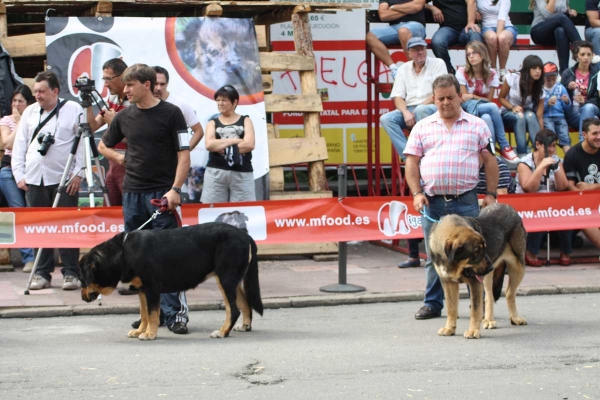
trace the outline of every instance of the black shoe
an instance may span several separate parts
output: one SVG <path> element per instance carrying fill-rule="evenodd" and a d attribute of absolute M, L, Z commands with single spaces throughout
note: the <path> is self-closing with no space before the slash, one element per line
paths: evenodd
<path fill-rule="evenodd" d="M 127 287 L 129 288 L 121 287 L 118 288 L 118 293 L 121 295 L 136 295 L 140 293 L 140 289 L 138 289 L 132 286 Z"/>
<path fill-rule="evenodd" d="M 421 263 L 420 259 L 409 258 L 409 259 L 405 261 L 398 264 L 398 268 L 411 268 L 420 267 Z"/>
<path fill-rule="evenodd" d="M 435 311 L 430 308 L 427 306 L 423 306 L 415 315 L 415 319 L 420 320 L 436 318 L 441 316 L 441 311 Z"/>
<path fill-rule="evenodd" d="M 184 334 L 188 333 L 188 327 L 187 329 L 186 323 L 181 322 L 177 322 L 168 326 L 168 329 L 174 333 L 179 334 Z"/>
<path fill-rule="evenodd" d="M 141 324 L 141 320 L 135 320 L 131 325 L 134 329 L 138 329 Z M 164 326 L 164 322 L 160 322 L 159 325 L 160 326 Z"/>

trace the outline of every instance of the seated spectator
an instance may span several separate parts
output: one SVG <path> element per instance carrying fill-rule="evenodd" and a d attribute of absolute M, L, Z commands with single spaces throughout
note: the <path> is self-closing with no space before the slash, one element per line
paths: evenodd
<path fill-rule="evenodd" d="M 544 85 L 543 89 L 544 97 L 544 127 L 555 132 L 559 139 L 559 144 L 565 153 L 571 148 L 571 142 L 569 134 L 569 128 L 566 120 L 566 116 L 571 106 L 570 99 L 565 87 L 561 83 L 557 83 L 558 67 L 553 62 L 547 62 L 544 66 Z"/>
<path fill-rule="evenodd" d="M 509 15 L 511 4 L 511 0 L 477 0 L 477 10 L 481 16 L 482 35 L 489 53 L 491 62 L 491 67 L 495 69 L 498 64 L 499 80 L 503 81 L 506 71 L 506 66 L 510 51 L 510 47 L 516 43 L 518 32 L 517 28 L 512 24 Z"/>
<path fill-rule="evenodd" d="M 512 177 L 507 164 L 503 158 L 495 155 L 498 164 L 499 176 L 497 191 L 497 194 L 510 194 L 515 193 L 516 187 L 515 181 Z M 476 189 L 478 195 L 485 195 L 487 192 L 487 186 L 485 174 L 485 169 L 483 164 L 483 160 L 480 156 L 479 161 L 480 168 L 479 171 L 479 180 Z"/>
<path fill-rule="evenodd" d="M 425 8 L 431 12 L 435 21 L 439 23 L 440 27 L 436 32 L 432 38 L 432 49 L 435 56 L 442 59 L 446 63 L 447 72 L 454 75 L 456 71 L 453 67 L 450 59 L 448 47 L 457 43 L 463 46 L 473 41 L 483 41 L 480 32 L 480 28 L 476 23 L 476 7 L 475 0 L 428 0 L 432 5 L 426 4 Z"/>
<path fill-rule="evenodd" d="M 16 132 L 16 128 L 26 107 L 36 102 L 28 86 L 22 85 L 16 88 L 11 97 L 12 115 L 7 115 L 0 120 L 0 125 L 1 143 L 4 150 L 4 154 L 1 161 L 0 172 L 0 193 L 4 198 L 9 207 L 26 207 L 25 192 L 18 187 L 12 172 L 11 161 L 12 150 Z M 24 265 L 23 272 L 30 273 L 34 263 L 34 253 L 32 248 L 21 248 L 20 251 L 22 261 Z M 10 263 L 10 253 L 8 256 L 8 263 Z"/>
<path fill-rule="evenodd" d="M 494 142 L 497 142 L 500 148 L 500 154 L 509 161 L 518 162 L 518 158 L 513 149 L 507 140 L 504 127 L 498 106 L 492 102 L 494 95 L 494 91 L 499 87 L 499 81 L 497 72 L 490 67 L 490 59 L 485 45 L 480 42 L 471 42 L 466 47 L 466 62 L 465 67 L 459 67 L 456 76 L 460 86 L 463 100 L 462 107 L 464 111 L 482 118 L 486 123 L 491 131 Z"/>
<path fill-rule="evenodd" d="M 543 108 L 544 104 L 541 100 L 543 95 L 543 81 L 542 76 L 543 62 L 538 56 L 530 55 L 524 59 L 521 71 L 506 74 L 498 100 L 502 106 L 501 111 L 502 120 L 506 129 L 514 129 L 517 146 L 517 154 L 519 159 L 527 153 L 527 141 L 526 132 L 529 132 L 530 142 L 534 143 L 536 134 L 543 126 Z"/>
<path fill-rule="evenodd" d="M 585 26 L 585 39 L 590 42 L 593 46 L 593 50 L 594 54 L 600 54 L 600 0 L 585 0 L 585 9 L 587 18 Z"/>
<path fill-rule="evenodd" d="M 572 44 L 582 40 L 573 22 L 570 20 L 569 16 L 577 16 L 577 11 L 569 8 L 568 0 L 530 0 L 530 4 L 529 8 L 533 10 L 534 18 L 532 23 L 530 32 L 531 40 L 537 45 L 556 46 L 559 63 L 560 73 L 564 72 L 569 66 L 569 51 Z"/>
<path fill-rule="evenodd" d="M 402 129 L 411 129 L 421 119 L 433 114 L 437 111 L 432 99 L 432 83 L 435 78 L 446 73 L 446 69 L 443 61 L 432 57 L 427 57 L 426 42 L 421 38 L 411 38 L 407 45 L 409 54 L 412 60 L 402 65 L 399 69 L 391 94 L 396 109 L 381 116 L 380 121 L 390 138 L 395 150 L 401 158 L 404 158 L 403 153 L 407 139 Z"/>
<path fill-rule="evenodd" d="M 255 145 L 255 135 L 252 122 L 248 116 L 237 114 L 236 110 L 239 100 L 239 93 L 232 85 L 226 85 L 215 91 L 214 98 L 218 106 L 219 115 L 209 120 L 206 127 L 205 143 L 210 156 L 204 175 L 204 184 L 201 199 L 201 203 L 213 203 L 255 201 L 256 198 L 252 164 L 252 151 Z"/>
<path fill-rule="evenodd" d="M 600 63 L 596 64 L 592 64 L 593 53 L 592 44 L 586 41 L 581 41 L 574 44 L 572 52 L 572 57 L 577 63 L 563 72 L 561 76 L 561 84 L 567 89 L 572 105 L 567 115 L 567 121 L 570 126 L 579 130 L 580 138 L 582 141 L 581 124 L 582 119 L 580 117 L 582 109 L 588 102 L 588 93 L 591 93 L 590 105 L 586 108 L 585 113 L 590 116 L 596 115 L 599 110 L 597 106 L 598 98 L 597 90 L 587 91 L 593 83 L 594 87 L 596 84 L 592 78 L 600 71 Z"/>
<path fill-rule="evenodd" d="M 598 172 L 600 169 L 600 119 L 595 117 L 583 120 L 583 141 L 577 144 L 570 149 L 565 156 L 564 163 L 564 167 L 570 191 L 575 191 L 600 190 L 600 176 Z M 583 230 L 584 235 L 590 240 L 595 247 L 600 248 L 600 228 L 588 228 Z"/>
<path fill-rule="evenodd" d="M 557 135 L 549 129 L 543 129 L 535 137 L 535 150 L 522 158 L 518 166 L 516 179 L 517 183 L 516 193 L 543 193 L 567 190 L 569 186 L 561 160 L 555 153 L 556 149 Z M 533 232 L 527 234 L 527 240 L 525 260 L 527 265 L 535 267 L 541 267 L 543 262 L 536 257 L 540 249 L 541 244 L 546 232 Z M 559 261 L 561 265 L 570 265 L 572 231 L 558 231 L 561 252 Z"/>
<path fill-rule="evenodd" d="M 386 45 L 394 45 L 401 44 L 404 52 L 409 57 L 407 45 L 409 39 L 413 37 L 418 37 L 425 38 L 426 34 L 425 25 L 426 24 L 424 8 L 425 0 L 379 0 L 379 5 L 378 12 L 380 20 L 389 23 L 388 27 L 373 29 L 366 34 L 366 44 L 378 60 L 379 60 L 389 68 L 391 72 L 394 81 L 397 73 L 397 66 L 392 59 Z"/>

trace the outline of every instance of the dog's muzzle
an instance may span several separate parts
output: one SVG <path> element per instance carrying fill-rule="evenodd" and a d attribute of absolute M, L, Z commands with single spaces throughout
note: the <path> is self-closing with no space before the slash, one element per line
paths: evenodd
<path fill-rule="evenodd" d="M 95 292 L 91 292 L 91 294 L 88 290 L 87 287 L 85 287 L 81 289 L 81 296 L 82 300 L 89 303 L 90 302 L 92 302 L 98 298 L 99 294 L 100 293 Z"/>

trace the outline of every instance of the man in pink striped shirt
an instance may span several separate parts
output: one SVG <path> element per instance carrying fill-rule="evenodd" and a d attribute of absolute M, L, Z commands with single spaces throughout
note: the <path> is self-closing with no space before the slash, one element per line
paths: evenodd
<path fill-rule="evenodd" d="M 443 306 L 443 291 L 441 283 L 429 256 L 429 235 L 435 221 L 448 214 L 476 217 L 479 213 L 476 189 L 478 181 L 479 157 L 481 153 L 485 170 L 487 190 L 484 200 L 484 206 L 495 202 L 498 179 L 498 167 L 493 151 L 493 145 L 491 133 L 483 120 L 467 113 L 462 110 L 460 87 L 454 75 L 446 74 L 435 79 L 433 83 L 433 99 L 438 111 L 433 115 L 418 122 L 412 130 L 404 152 L 406 159 L 406 178 L 414 198 L 414 208 L 424 215 L 421 219 L 428 258 L 426 265 L 426 275 L 427 281 L 424 305 L 415 315 L 415 319 L 426 319 L 440 317 Z"/>

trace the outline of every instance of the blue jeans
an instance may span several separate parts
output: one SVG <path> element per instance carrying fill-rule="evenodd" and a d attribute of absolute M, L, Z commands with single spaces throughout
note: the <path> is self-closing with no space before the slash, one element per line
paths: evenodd
<path fill-rule="evenodd" d="M 574 109 L 573 107 L 569 107 L 565 114 L 565 117 L 569 126 L 570 127 L 574 129 L 579 129 L 580 127 L 580 109 Z"/>
<path fill-rule="evenodd" d="M 408 21 L 406 22 L 402 22 L 384 27 L 372 29 L 370 32 L 374 34 L 383 44 L 388 45 L 395 45 L 400 44 L 399 36 L 398 31 L 402 28 L 408 29 L 411 33 L 412 37 L 419 37 L 426 38 L 426 30 L 424 26 L 420 23 L 415 21 Z"/>
<path fill-rule="evenodd" d="M 510 145 L 506 137 L 505 129 L 502 120 L 498 106 L 494 103 L 490 102 L 484 103 L 480 102 L 477 106 L 477 116 L 483 119 L 486 123 L 492 134 L 493 141 L 498 143 L 500 149 L 503 149 L 510 146 Z"/>
<path fill-rule="evenodd" d="M 589 27 L 585 29 L 585 37 L 587 41 L 591 42 L 593 46 L 593 50 L 594 54 L 600 54 L 600 28 Z"/>
<path fill-rule="evenodd" d="M 441 58 L 445 63 L 447 68 L 447 72 L 455 75 L 456 72 L 451 63 L 448 47 L 457 43 L 464 47 L 467 44 L 473 41 L 483 42 L 482 36 L 477 32 L 470 30 L 466 33 L 463 28 L 459 30 L 448 27 L 440 27 L 433 36 L 431 44 L 434 55 L 438 58 Z"/>
<path fill-rule="evenodd" d="M 23 191 L 18 188 L 13 176 L 11 167 L 5 167 L 0 170 L 0 191 L 7 201 L 9 207 L 25 207 L 25 196 Z M 32 248 L 21 248 L 20 251 L 23 264 L 34 261 L 34 253 Z"/>
<path fill-rule="evenodd" d="M 154 206 L 149 202 L 153 199 L 161 199 L 167 191 L 155 191 L 157 192 L 137 193 L 131 193 L 127 192 L 123 193 L 123 212 L 126 232 L 137 230 L 141 225 L 147 221 L 158 208 Z M 185 292 L 162 293 L 160 302 L 161 310 L 164 316 L 167 327 L 176 322 L 188 323 L 188 309 Z M 175 217 L 172 213 L 161 213 L 157 217 L 144 227 L 144 229 L 173 229 L 178 227 L 177 221 Z"/>
<path fill-rule="evenodd" d="M 530 109 L 525 109 L 522 118 L 516 113 L 506 109 L 501 112 L 501 116 L 505 127 L 508 129 L 513 129 L 517 145 L 517 153 L 519 156 L 527 153 L 527 141 L 526 132 L 529 132 L 529 138 L 532 144 L 535 143 L 535 137 L 540 130 L 540 127 L 535 113 Z"/>
<path fill-rule="evenodd" d="M 561 74 L 569 67 L 570 51 L 570 44 L 582 40 L 574 24 L 566 14 L 555 14 L 532 27 L 530 31 L 530 35 L 531 39 L 534 43 L 539 45 L 556 46 L 559 63 L 559 70 Z"/>
<path fill-rule="evenodd" d="M 584 120 L 588 118 L 594 117 L 598 117 L 600 114 L 600 108 L 594 104 L 588 103 L 583 105 L 580 109 L 579 132 L 579 142 L 583 141 L 582 126 Z"/>
<path fill-rule="evenodd" d="M 537 255 L 540 249 L 543 238 L 549 233 L 545 232 L 533 232 L 527 234 L 526 249 L 532 253 L 532 254 Z M 570 255 L 572 252 L 572 246 L 573 230 L 568 230 L 566 231 L 557 231 L 559 238 L 559 244 L 560 250 L 563 254 Z"/>
<path fill-rule="evenodd" d="M 558 144 L 561 146 L 571 146 L 571 142 L 569 134 L 569 128 L 565 117 L 555 116 L 557 117 L 544 117 L 544 128 L 549 129 L 553 131 L 557 134 L 558 138 Z"/>
<path fill-rule="evenodd" d="M 380 123 L 384 128 L 391 140 L 395 150 L 402 159 L 404 159 L 403 153 L 407 140 L 403 130 L 408 128 L 404 120 L 404 116 L 398 109 L 384 114 L 380 118 Z M 425 105 L 411 106 L 407 107 L 410 112 L 414 114 L 415 119 L 417 122 L 422 119 L 435 113 L 437 110 L 436 106 L 432 104 Z"/>
<path fill-rule="evenodd" d="M 437 196 L 433 197 L 427 196 L 429 203 L 429 207 L 424 208 L 425 214 L 434 220 L 438 220 L 445 215 L 454 214 L 465 216 L 475 217 L 479 215 L 479 208 L 476 191 L 474 188 L 459 198 L 448 201 L 442 196 Z M 426 287 L 424 305 L 437 312 L 442 310 L 444 295 L 442 286 L 438 275 L 432 262 L 429 247 L 429 241 L 430 233 L 434 223 L 422 215 L 421 220 L 426 250 L 428 259 L 425 265 L 426 275 Z"/>

